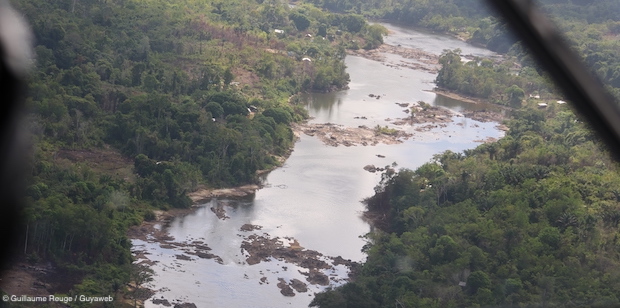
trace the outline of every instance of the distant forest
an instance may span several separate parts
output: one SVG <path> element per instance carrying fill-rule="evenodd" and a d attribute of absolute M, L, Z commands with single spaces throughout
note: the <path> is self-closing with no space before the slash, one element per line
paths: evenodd
<path fill-rule="evenodd" d="M 436 31 L 453 34 L 475 44 L 484 46 L 493 51 L 511 55 L 526 65 L 538 68 L 529 55 L 510 33 L 504 23 L 495 17 L 483 1 L 477 0 L 444 0 L 440 1 L 414 0 L 308 0 L 316 5 L 334 11 L 361 14 L 370 18 L 387 20 L 417 26 Z M 575 50 L 581 54 L 586 64 L 608 85 L 611 92 L 620 100 L 620 58 L 617 53 L 620 48 L 620 2 L 612 0 L 593 1 L 585 0 L 542 0 L 538 2 L 562 30 Z"/>

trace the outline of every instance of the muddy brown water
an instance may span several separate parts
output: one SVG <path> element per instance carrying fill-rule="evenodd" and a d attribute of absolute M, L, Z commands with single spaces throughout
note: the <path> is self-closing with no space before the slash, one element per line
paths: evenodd
<path fill-rule="evenodd" d="M 482 107 L 439 96 L 429 92 L 433 87 L 434 74 L 425 70 L 413 70 L 399 65 L 413 60 L 387 54 L 384 63 L 348 55 L 346 62 L 351 79 L 350 89 L 333 93 L 307 95 L 306 105 L 315 123 L 333 123 L 353 127 L 361 125 L 394 127 L 415 134 L 411 139 L 395 145 L 336 147 L 326 145 L 315 137 L 302 135 L 284 166 L 269 173 L 264 179 L 265 186 L 250 198 L 233 200 L 223 199 L 209 201 L 190 214 L 175 219 L 167 226 L 158 226 L 166 229 L 176 243 L 198 242 L 210 247 L 209 253 L 220 257 L 221 261 L 198 257 L 191 245 L 161 245 L 152 238 L 133 240 L 134 250 L 145 251 L 147 259 L 156 262 L 151 266 L 156 275 L 149 286 L 157 292 L 145 303 L 146 307 L 164 307 L 153 302 L 165 299 L 172 303 L 194 303 L 199 307 L 307 307 L 314 295 L 329 286 L 310 284 L 307 279 L 309 270 L 296 264 L 271 258 L 254 265 L 247 264 L 248 253 L 240 247 L 251 234 L 280 239 L 284 248 L 292 244 L 298 249 L 315 250 L 324 256 L 319 258 L 331 267 L 319 270 L 328 277 L 332 287 L 346 282 L 348 268 L 341 264 L 335 265 L 331 256 L 363 262 L 366 256 L 361 250 L 366 243 L 363 237 L 371 228 L 361 217 L 364 207 L 360 201 L 373 193 L 373 187 L 380 181 L 380 174 L 363 170 L 366 165 L 381 167 L 394 163 L 400 168 L 415 168 L 432 159 L 433 155 L 447 150 L 460 151 L 478 146 L 477 140 L 502 137 L 503 133 L 491 122 L 483 123 L 463 117 L 454 117 L 452 122 L 420 131 L 411 126 L 395 126 L 388 121 L 407 116 L 399 104 L 421 101 L 449 108 L 458 112 Z M 420 49 L 436 54 L 445 49 L 461 48 L 465 53 L 491 57 L 493 53 L 466 44 L 453 38 L 389 24 L 383 24 L 392 31 L 385 43 Z M 291 284 L 307 283 L 307 292 L 292 291 L 295 296 L 284 296 L 277 286 L 283 282 Z M 219 218 L 210 208 L 225 210 L 225 219 Z M 245 223 L 263 227 L 244 231 L 240 230 Z M 381 95 L 378 100 L 368 94 Z"/>

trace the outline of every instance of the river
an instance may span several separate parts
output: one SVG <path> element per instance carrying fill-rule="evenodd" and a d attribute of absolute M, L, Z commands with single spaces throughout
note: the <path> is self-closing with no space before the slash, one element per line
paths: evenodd
<path fill-rule="evenodd" d="M 265 187 L 257 191 L 252 198 L 237 200 L 211 200 L 192 213 L 175 219 L 165 229 L 177 245 L 163 245 L 152 238 L 145 240 L 133 239 L 134 251 L 144 251 L 155 274 L 149 286 L 156 291 L 155 295 L 144 303 L 146 307 L 165 307 L 159 300 L 166 299 L 170 304 L 188 302 L 200 307 L 307 307 L 315 293 L 328 287 L 307 283 L 308 270 L 298 265 L 272 258 L 250 266 L 247 261 L 248 253 L 241 248 L 242 243 L 253 233 L 271 239 L 278 237 L 285 247 L 292 243 L 324 254 L 319 259 L 331 266 L 321 271 L 330 278 L 330 287 L 345 283 L 348 269 L 343 265 L 334 265 L 332 257 L 340 257 L 363 263 L 365 256 L 361 249 L 367 243 L 362 236 L 370 231 L 370 226 L 361 218 L 365 207 L 360 201 L 373 194 L 373 187 L 380 181 L 380 174 L 367 172 L 363 167 L 370 164 L 384 166 L 395 163 L 401 168 L 415 168 L 430 160 L 434 154 L 449 150 L 456 152 L 475 147 L 485 138 L 500 138 L 504 134 L 491 122 L 484 123 L 463 117 L 455 117 L 453 122 L 432 130 L 420 132 L 411 127 L 398 127 L 415 135 L 401 144 L 390 145 L 339 147 L 327 146 L 317 138 L 301 134 L 292 154 L 283 166 L 269 173 L 264 180 Z M 333 93 L 309 95 L 306 99 L 308 110 L 315 123 L 335 123 L 351 127 L 385 125 L 394 127 L 387 120 L 406 116 L 398 103 L 413 103 L 421 101 L 459 111 L 481 107 L 440 96 L 428 91 L 434 87 L 435 74 L 427 71 L 410 69 L 387 64 L 411 60 L 395 55 L 386 55 L 386 62 L 379 62 L 356 56 L 347 56 L 346 61 L 351 78 L 350 89 Z M 438 55 L 445 49 L 460 48 L 464 53 L 490 57 L 492 53 L 484 49 L 473 47 L 453 38 L 390 24 L 384 24 L 390 31 L 386 44 L 422 49 Z M 309 284 L 307 292 L 294 291 L 295 297 L 284 297 L 277 286 L 279 280 L 289 284 L 295 278 Z M 221 260 L 201 258 L 191 254 L 196 244 L 207 244 L 211 254 L 219 256 Z M 210 208 L 223 208 L 228 219 L 219 219 Z M 244 224 L 260 226 L 260 230 L 240 231 Z M 369 94 L 381 95 L 380 99 L 370 98 Z"/>

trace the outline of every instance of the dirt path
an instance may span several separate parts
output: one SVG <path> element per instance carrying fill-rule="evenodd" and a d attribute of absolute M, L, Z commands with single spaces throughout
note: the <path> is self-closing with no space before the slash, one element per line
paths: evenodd
<path fill-rule="evenodd" d="M 133 167 L 134 163 L 132 159 L 125 157 L 115 150 L 111 149 L 82 149 L 78 150 L 66 149 L 61 149 L 54 153 L 54 161 L 61 166 L 66 167 L 72 166 L 78 163 L 84 164 L 95 171 L 95 172 L 105 174 L 118 179 L 122 179 L 133 183 L 135 180 L 135 175 L 133 172 Z"/>

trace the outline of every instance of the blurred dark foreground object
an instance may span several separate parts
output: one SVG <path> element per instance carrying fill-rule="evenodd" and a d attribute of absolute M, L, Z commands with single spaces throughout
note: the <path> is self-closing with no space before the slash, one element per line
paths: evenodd
<path fill-rule="evenodd" d="M 609 150 L 616 160 L 620 162 L 620 107 L 614 99 L 605 89 L 602 82 L 597 78 L 570 47 L 558 30 L 531 0 L 487 0 L 487 3 L 501 15 L 521 41 L 527 46 L 540 65 L 548 71 L 556 83 L 562 90 L 578 113 L 585 118 L 606 144 Z"/>
<path fill-rule="evenodd" d="M 30 148 L 24 121 L 24 109 L 25 81 L 32 62 L 31 33 L 22 17 L 15 12 L 6 0 L 0 0 L 0 246 L 0 269 L 4 269 L 10 256 L 15 256 L 19 237 L 25 231 L 21 213 L 23 203 L 24 187 L 27 172 L 25 168 Z"/>

